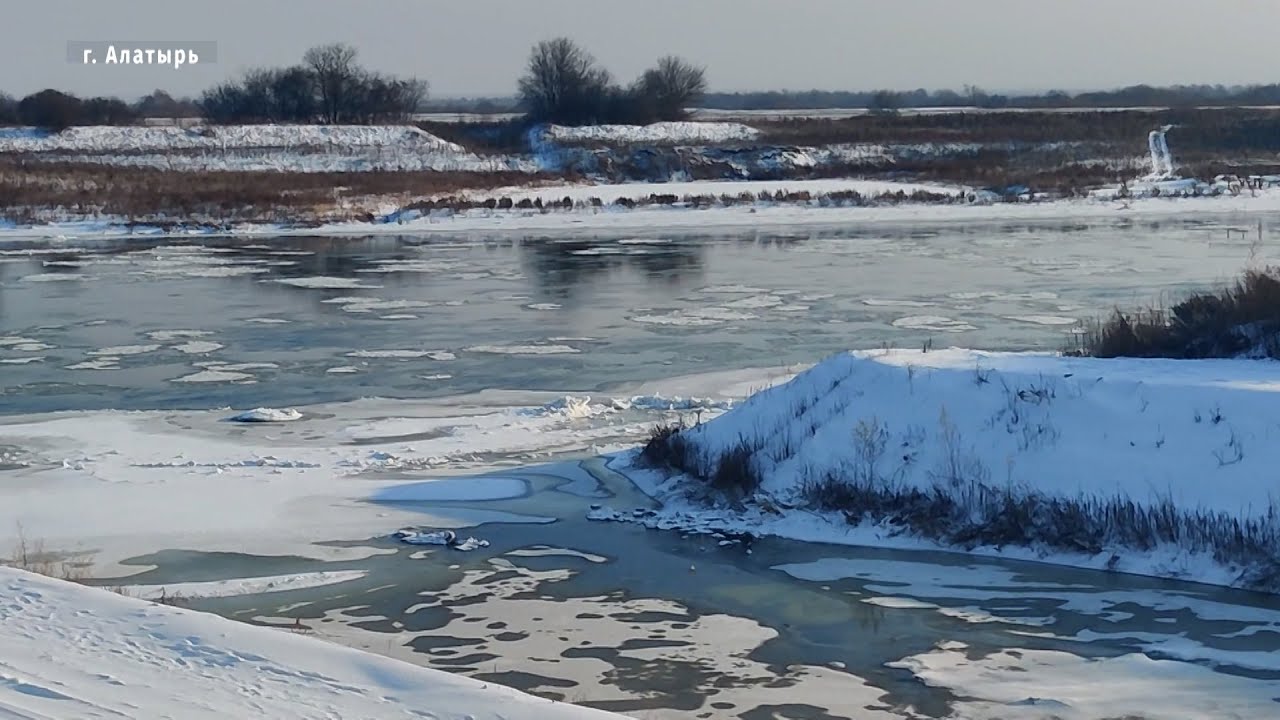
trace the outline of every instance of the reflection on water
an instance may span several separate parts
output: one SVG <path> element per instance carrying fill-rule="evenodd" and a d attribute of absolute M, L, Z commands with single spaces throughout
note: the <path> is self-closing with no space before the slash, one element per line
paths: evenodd
<path fill-rule="evenodd" d="M 1227 240 L 1222 221 L 1119 222 L 1058 224 L 959 224 L 681 234 L 653 231 L 629 235 L 478 235 L 474 237 L 246 238 L 147 239 L 11 243 L 0 247 L 0 366 L 6 378 L 6 412 L 108 407 L 151 408 L 308 404 L 367 396 L 438 397 L 493 387 L 579 391 L 719 369 L 813 361 L 838 350 L 893 345 L 962 345 L 987 349 L 1058 349 L 1070 343 L 1071 326 L 1077 319 L 1229 277 L 1245 263 L 1256 240 L 1237 233 Z"/>

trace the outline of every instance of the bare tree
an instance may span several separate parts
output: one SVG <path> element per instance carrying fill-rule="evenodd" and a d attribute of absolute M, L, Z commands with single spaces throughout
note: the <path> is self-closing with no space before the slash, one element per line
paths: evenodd
<path fill-rule="evenodd" d="M 706 91 L 705 68 L 694 65 L 678 57 L 667 56 L 660 59 L 655 67 L 644 72 L 638 83 L 638 93 L 650 107 L 658 120 L 679 120 L 687 117 L 687 108 L 700 100 Z"/>
<path fill-rule="evenodd" d="M 0 125 L 13 125 L 18 123 L 18 103 L 15 98 L 5 93 L 0 92 Z"/>
<path fill-rule="evenodd" d="M 904 104 L 904 99 L 901 93 L 886 89 L 882 89 L 873 93 L 868 106 L 871 111 L 875 113 L 886 114 L 896 114 Z"/>
<path fill-rule="evenodd" d="M 344 112 L 350 106 L 351 96 L 361 73 L 355 62 L 357 50 L 349 45 L 337 43 L 309 49 L 304 56 L 304 64 L 313 72 L 319 99 L 321 117 L 324 122 L 334 124 L 342 121 Z"/>
<path fill-rule="evenodd" d="M 531 52 L 526 73 L 519 81 L 518 85 L 521 104 L 533 120 L 571 124 L 586 124 L 598 121 L 602 114 L 610 86 L 610 73 L 597 65 L 595 58 L 568 38 L 561 37 L 538 43 Z"/>

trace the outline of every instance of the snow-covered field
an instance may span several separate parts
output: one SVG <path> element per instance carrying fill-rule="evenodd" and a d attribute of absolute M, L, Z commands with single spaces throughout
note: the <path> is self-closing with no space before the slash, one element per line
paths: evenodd
<path fill-rule="evenodd" d="M 838 514 L 826 517 L 812 513 L 806 487 L 830 477 L 879 488 L 915 488 L 960 497 L 975 492 L 1022 497 L 1032 494 L 1067 500 L 1124 498 L 1140 509 L 1166 504 L 1181 513 L 1201 512 L 1258 524 L 1263 557 L 1280 545 L 1280 526 L 1272 470 L 1280 460 L 1280 387 L 1274 362 L 1246 360 L 1109 360 L 948 350 L 858 352 L 834 356 L 783 385 L 758 393 L 726 415 L 680 433 L 702 471 L 710 475 L 736 447 L 749 447 L 751 464 L 762 479 L 754 511 L 738 513 L 715 509 L 704 512 L 685 495 L 702 483 L 679 476 L 653 488 L 668 502 L 664 512 L 645 521 L 666 525 L 774 533 L 809 540 L 920 547 L 930 543 L 897 525 L 851 524 Z M 1179 540 L 1142 548 L 1125 544 L 1124 528 L 1114 527 L 1095 549 L 1082 537 L 1077 551 L 1046 547 L 969 547 L 974 551 L 1230 585 L 1257 582 L 1258 547 L 1234 557 L 1189 532 Z M 620 517 L 602 509 L 600 519 Z"/>
<path fill-rule="evenodd" d="M 438 720 L 563 719 L 617 718 L 609 713 L 539 699 L 505 688 L 351 649 L 281 629 L 257 627 L 203 613 L 160 605 L 0 566 L 0 717 L 23 720 L 119 717 L 142 718 L 379 718 L 434 718 Z"/>
<path fill-rule="evenodd" d="M 392 148 L 407 152 L 440 152 L 463 153 L 465 149 L 412 126 L 365 126 L 267 125 L 185 127 L 106 126 L 72 127 L 54 134 L 32 129 L 0 129 L 0 153 L 39 152 L 117 153 L 192 150 L 227 150 L 281 148 L 353 148 L 357 147 Z"/>
<path fill-rule="evenodd" d="M 474 172 L 513 171 L 530 172 L 536 169 L 533 163 L 513 157 L 482 157 L 412 126 L 229 125 L 186 128 L 174 127 L 74 127 L 55 134 L 33 129 L 0 129 L 0 154 L 41 153 L 46 160 L 61 160 L 188 171 L 210 170 L 305 172 L 420 171 L 451 171 Z"/>

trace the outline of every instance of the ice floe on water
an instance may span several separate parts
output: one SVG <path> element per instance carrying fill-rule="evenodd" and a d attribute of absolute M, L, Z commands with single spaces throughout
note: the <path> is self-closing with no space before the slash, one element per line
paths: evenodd
<path fill-rule="evenodd" d="M 399 313 L 395 314 L 381 315 L 379 317 L 380 320 L 394 321 L 419 319 L 418 315 L 403 313 Z"/>
<path fill-rule="evenodd" d="M 41 274 L 23 276 L 20 280 L 24 282 L 51 282 L 74 281 L 79 281 L 88 279 L 87 275 L 72 273 L 45 273 Z"/>
<path fill-rule="evenodd" d="M 41 352 L 47 350 L 55 349 L 54 345 L 36 341 L 34 342 L 26 342 L 17 344 L 9 345 L 6 349 L 17 352 Z"/>
<path fill-rule="evenodd" d="M 0 364 L 15 365 L 25 365 L 44 361 L 48 358 L 45 356 L 29 356 L 31 357 L 13 358 L 8 358 L 0 359 Z"/>
<path fill-rule="evenodd" d="M 88 355 L 95 357 L 114 357 L 139 355 L 154 352 L 160 350 L 162 346 L 158 344 L 141 344 L 137 345 L 129 345 L 105 347 L 90 351 Z"/>
<path fill-rule="evenodd" d="M 546 302 L 539 302 L 537 303 L 530 303 L 524 306 L 529 310 L 546 311 L 558 310 L 562 308 L 562 305 L 558 303 Z"/>
<path fill-rule="evenodd" d="M 383 286 L 366 284 L 359 279 L 323 276 L 315 276 L 313 277 L 285 278 L 274 279 L 271 282 L 302 288 L 323 289 L 377 289 Z"/>
<path fill-rule="evenodd" d="M 762 294 L 769 293 L 770 289 L 736 284 L 731 285 L 718 285 L 703 287 L 694 292 L 705 294 Z"/>
<path fill-rule="evenodd" d="M 118 363 L 120 358 L 116 357 L 101 357 L 94 360 L 89 360 L 65 366 L 65 369 L 72 370 L 116 370 L 120 369 Z"/>
<path fill-rule="evenodd" d="M 874 307 L 931 307 L 936 305 L 937 302 L 901 299 L 864 298 L 861 304 Z"/>
<path fill-rule="evenodd" d="M 629 318 L 632 322 L 646 324 L 672 326 L 701 327 L 758 319 L 758 316 L 750 313 L 740 312 L 721 307 L 707 307 L 703 308 L 692 308 L 675 310 L 660 314 L 646 314 L 634 315 Z"/>
<path fill-rule="evenodd" d="M 251 370 L 268 370 L 277 369 L 281 366 L 274 362 L 244 362 L 236 363 L 218 360 L 205 360 L 191 363 L 195 366 L 203 368 L 225 370 L 239 372 Z"/>
<path fill-rule="evenodd" d="M 221 343 L 210 341 L 193 340 L 178 344 L 173 346 L 173 349 L 184 354 L 208 354 L 221 349 L 225 346 Z"/>
<path fill-rule="evenodd" d="M 360 368 L 353 366 L 337 366 L 328 368 L 325 372 L 328 374 L 351 374 L 360 372 Z"/>
<path fill-rule="evenodd" d="M 578 349 L 567 345 L 551 344 L 526 344 L 522 345 L 481 345 L 464 348 L 464 352 L 487 354 L 512 355 L 550 355 L 577 354 L 582 352 Z"/>
<path fill-rule="evenodd" d="M 892 321 L 892 326 L 904 329 L 956 333 L 976 330 L 975 325 L 943 316 L 929 315 L 919 315 L 899 318 Z"/>
<path fill-rule="evenodd" d="M 728 308 L 743 309 L 762 309 L 777 308 L 785 304 L 785 300 L 777 295 L 765 294 L 763 295 L 754 295 L 739 299 L 730 301 L 724 303 L 724 307 Z"/>
<path fill-rule="evenodd" d="M 247 323 L 267 325 L 284 324 L 291 323 L 291 320 L 282 318 L 266 317 L 254 317 L 243 320 Z"/>
<path fill-rule="evenodd" d="M 248 373 L 223 369 L 207 369 L 173 379 L 172 382 L 191 383 L 214 383 L 254 381 L 254 376 Z"/>
<path fill-rule="evenodd" d="M 201 338 L 214 334 L 210 331 L 178 329 L 179 330 L 169 330 L 151 331 L 146 333 L 148 338 L 157 342 L 166 343 L 193 338 Z"/>
<path fill-rule="evenodd" d="M 1195 664 L 1149 658 L 1139 653 L 1097 659 L 1083 658 L 1064 652 L 1028 649 L 1006 649 L 974 655 L 964 643 L 947 642 L 935 650 L 890 663 L 891 667 L 907 670 L 929 686 L 948 690 L 959 698 L 952 703 L 955 716 L 973 720 L 992 720 L 1014 718 L 1089 720 L 1105 717 L 1125 717 L 1163 719 L 1201 718 L 1205 719 L 1274 717 L 1278 709 L 1275 682 L 1225 675 Z"/>
<path fill-rule="evenodd" d="M 0 348 L 18 345 L 35 344 L 37 341 L 33 339 L 19 336 L 4 336 L 0 338 Z"/>
<path fill-rule="evenodd" d="M 410 300 L 385 300 L 377 298 L 352 296 L 340 296 L 340 297 L 324 299 L 323 303 L 341 305 L 343 311 L 351 313 L 371 313 L 380 311 L 422 309 L 433 307 L 440 304 L 432 301 Z"/>
<path fill-rule="evenodd" d="M 456 359 L 456 355 L 448 351 L 401 349 L 381 349 L 379 350 L 358 350 L 346 353 L 347 357 L 366 359 L 411 359 L 426 358 L 438 361 L 448 361 Z"/>
<path fill-rule="evenodd" d="M 1052 315 L 1019 315 L 1017 316 L 1006 316 L 1006 319 L 1033 324 L 1051 326 L 1059 326 L 1074 325 L 1078 323 L 1078 319 L 1069 317 Z"/>
<path fill-rule="evenodd" d="M 472 537 L 460 538 L 455 531 L 449 530 L 435 531 L 411 529 L 402 529 L 394 532 L 394 537 L 407 544 L 442 546 L 463 552 L 467 552 L 489 546 L 489 541 Z"/>
<path fill-rule="evenodd" d="M 269 423 L 290 422 L 299 420 L 303 417 L 302 413 L 295 409 L 283 409 L 261 407 L 236 414 L 227 418 L 230 422 L 253 423 Z"/>

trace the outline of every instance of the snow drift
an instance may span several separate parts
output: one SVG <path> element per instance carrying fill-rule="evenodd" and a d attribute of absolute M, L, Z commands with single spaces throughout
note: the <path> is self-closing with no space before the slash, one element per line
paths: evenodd
<path fill-rule="evenodd" d="M 0 134 L 0 152 L 136 152 L 209 149 L 373 147 L 394 147 L 424 151 L 460 153 L 467 152 L 464 148 L 411 126 L 278 125 L 265 124 L 191 127 L 101 126 L 72 127 L 55 134 L 33 129 Z"/>
<path fill-rule="evenodd" d="M 970 548 L 1026 545 L 1064 562 L 1165 575 L 1226 578 L 1227 583 L 1280 589 L 1280 508 L 1276 507 L 1273 471 L 1280 459 L 1280 383 L 1271 362 L 1246 360 L 1111 360 L 952 350 L 928 353 L 905 351 L 857 352 L 834 356 L 781 386 L 762 391 L 720 418 L 651 441 L 645 455 L 683 470 L 701 481 L 677 480 L 672 487 L 684 491 L 709 484 L 774 508 L 845 510 L 842 525 L 891 522 L 890 535 L 908 533 Z M 1156 554 L 1161 566 L 1142 565 Z"/>
<path fill-rule="evenodd" d="M 435 718 L 442 720 L 497 720 L 501 718 L 604 720 L 618 715 L 535 698 L 504 687 L 349 649 L 282 629 L 257 627 L 198 612 L 159 605 L 0 566 L 0 716 L 21 718 L 126 717 L 236 718 Z"/>

